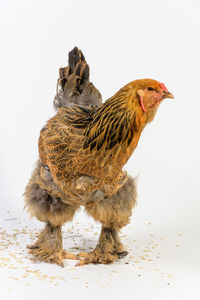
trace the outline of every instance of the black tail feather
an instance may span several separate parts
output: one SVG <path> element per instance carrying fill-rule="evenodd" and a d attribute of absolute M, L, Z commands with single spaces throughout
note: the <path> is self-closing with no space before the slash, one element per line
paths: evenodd
<path fill-rule="evenodd" d="M 81 50 L 75 47 L 69 52 L 68 59 L 68 66 L 63 68 L 59 68 L 59 76 L 58 83 L 60 90 L 56 95 L 54 101 L 54 108 L 62 107 L 74 104 L 87 105 L 100 105 L 102 102 L 101 95 L 91 82 L 89 82 L 89 78 L 90 72 L 89 67 Z"/>

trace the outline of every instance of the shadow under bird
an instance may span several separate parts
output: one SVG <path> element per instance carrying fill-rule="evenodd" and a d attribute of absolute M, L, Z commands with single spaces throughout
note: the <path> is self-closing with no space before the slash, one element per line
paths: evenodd
<path fill-rule="evenodd" d="M 121 228 L 129 223 L 136 200 L 137 193 L 135 180 L 122 169 L 137 146 L 141 134 L 147 123 L 152 122 L 160 104 L 164 99 L 173 97 L 164 84 L 152 79 L 143 79 L 132 81 L 119 90 L 116 94 L 103 103 L 101 95 L 89 79 L 89 67 L 81 50 L 76 47 L 69 53 L 68 66 L 59 70 L 59 76 L 54 104 L 57 112 L 46 124 L 41 130 L 39 140 L 39 159 L 25 190 L 25 208 L 31 216 L 45 223 L 45 227 L 41 232 L 34 244 L 28 247 L 31 254 L 38 260 L 57 264 L 63 267 L 63 259 L 78 259 L 77 265 L 82 265 L 90 263 L 100 263 L 107 264 L 126 256 L 128 252 L 124 250 L 118 234 Z M 102 224 L 102 227 L 98 243 L 95 249 L 89 253 L 84 252 L 76 255 L 63 250 L 61 226 L 65 223 L 72 220 L 75 212 L 83 205 L 87 213 Z"/>

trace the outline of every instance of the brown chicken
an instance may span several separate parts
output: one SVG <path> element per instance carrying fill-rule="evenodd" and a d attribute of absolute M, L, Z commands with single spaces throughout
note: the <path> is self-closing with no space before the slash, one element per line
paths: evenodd
<path fill-rule="evenodd" d="M 128 223 L 134 206 L 136 202 L 136 187 L 134 179 L 126 173 L 122 169 L 136 147 L 142 131 L 148 122 L 152 121 L 161 102 L 166 98 L 173 98 L 163 83 L 150 79 L 144 79 L 131 82 L 118 91 L 115 95 L 103 103 L 100 93 L 89 80 L 89 67 L 81 51 L 76 46 L 69 54 L 68 67 L 59 69 L 60 77 L 58 81 L 58 89 L 54 101 L 54 106 L 58 111 L 41 130 L 39 141 L 39 152 L 40 158 L 27 186 L 25 193 L 25 206 L 28 212 L 39 220 L 46 223 L 44 230 L 40 233 L 34 245 L 28 247 L 33 255 L 40 260 L 55 263 L 63 266 L 63 258 L 79 259 L 78 265 L 93 263 L 110 263 L 125 256 L 128 252 L 124 250 L 118 235 L 119 230 Z M 71 254 L 63 250 L 61 226 L 66 222 L 73 219 L 74 214 L 82 204 L 85 208 L 86 212 L 103 225 L 97 247 L 90 253 Z"/>

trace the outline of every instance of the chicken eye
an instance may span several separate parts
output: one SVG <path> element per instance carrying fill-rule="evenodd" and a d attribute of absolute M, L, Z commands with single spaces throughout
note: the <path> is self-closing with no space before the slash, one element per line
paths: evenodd
<path fill-rule="evenodd" d="M 146 88 L 150 91 L 151 91 L 155 90 L 151 87 Z"/>

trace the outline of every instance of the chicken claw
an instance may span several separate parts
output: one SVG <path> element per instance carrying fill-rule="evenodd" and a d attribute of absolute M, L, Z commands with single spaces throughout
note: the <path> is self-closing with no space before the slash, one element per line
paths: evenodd
<path fill-rule="evenodd" d="M 77 266 L 81 266 L 83 265 L 92 263 L 97 264 L 108 264 L 113 262 L 119 259 L 117 253 L 104 253 L 97 248 L 95 250 L 89 253 L 83 252 L 82 252 L 77 255 L 77 259 L 79 259 L 79 262 L 75 265 Z M 84 259 L 81 259 L 82 258 Z"/>
<path fill-rule="evenodd" d="M 64 268 L 63 259 L 72 259 L 76 260 L 77 256 L 74 254 L 67 252 L 63 249 L 61 235 L 61 228 L 59 227 L 53 227 L 49 224 L 47 224 L 44 230 L 39 234 L 38 239 L 33 245 L 28 245 L 27 248 L 29 249 L 29 253 L 33 255 L 34 257 L 40 261 L 46 261 L 44 262 L 54 263 Z"/>
<path fill-rule="evenodd" d="M 95 251 L 89 253 L 85 252 L 83 252 L 79 253 L 76 257 L 76 259 L 79 259 L 79 262 L 75 265 L 78 266 L 82 266 L 86 264 L 93 263 L 101 263 L 106 264 L 111 263 L 116 260 L 118 259 L 122 259 L 127 256 L 128 252 L 129 251 L 124 251 L 116 253 L 110 254 L 103 254 L 103 252 L 100 256 L 100 253 L 98 257 L 97 252 L 97 251 L 93 250 Z M 82 258 L 84 259 L 81 259 Z"/>

